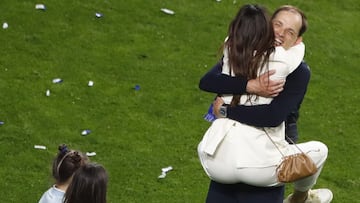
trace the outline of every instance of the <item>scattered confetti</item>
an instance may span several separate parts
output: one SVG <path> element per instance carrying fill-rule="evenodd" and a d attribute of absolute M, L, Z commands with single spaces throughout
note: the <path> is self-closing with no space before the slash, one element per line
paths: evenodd
<path fill-rule="evenodd" d="M 173 170 L 172 166 L 167 166 L 169 167 L 162 168 L 162 174 L 157 177 L 160 179 L 161 179 L 165 178 L 167 173 L 172 170 Z"/>
<path fill-rule="evenodd" d="M 140 90 L 140 85 L 135 85 L 134 89 L 137 91 Z"/>
<path fill-rule="evenodd" d="M 4 28 L 2 29 L 7 29 L 8 27 L 8 23 L 6 22 L 4 22 L 2 27 Z"/>
<path fill-rule="evenodd" d="M 95 15 L 98 19 L 99 18 L 103 17 L 103 14 L 99 13 L 95 13 Z"/>
<path fill-rule="evenodd" d="M 48 90 L 50 89 L 46 90 L 46 96 L 50 96 L 50 90 Z"/>
<path fill-rule="evenodd" d="M 54 83 L 61 83 L 63 80 L 60 78 L 56 78 L 51 81 Z"/>
<path fill-rule="evenodd" d="M 81 135 L 85 136 L 86 135 L 90 134 L 91 132 L 91 130 L 85 129 L 87 130 L 83 130 L 81 133 Z"/>
<path fill-rule="evenodd" d="M 212 102 L 208 110 L 207 114 L 204 115 L 204 119 L 209 122 L 214 122 L 212 121 L 216 120 L 216 117 L 213 113 L 213 105 Z"/>
<path fill-rule="evenodd" d="M 46 8 L 44 4 L 36 4 L 35 7 L 35 9 L 40 10 L 46 10 Z"/>
<path fill-rule="evenodd" d="M 175 12 L 169 9 L 165 8 L 161 8 L 160 10 L 165 13 L 170 15 L 174 15 L 175 13 Z"/>
<path fill-rule="evenodd" d="M 96 156 L 96 152 L 86 152 L 86 156 L 91 157 L 92 156 Z"/>
<path fill-rule="evenodd" d="M 36 149 L 40 149 L 45 150 L 46 148 L 46 146 L 40 145 L 34 145 L 35 150 Z"/>
<path fill-rule="evenodd" d="M 95 84 L 94 83 L 93 81 L 89 81 L 88 84 L 89 87 L 91 87 Z"/>

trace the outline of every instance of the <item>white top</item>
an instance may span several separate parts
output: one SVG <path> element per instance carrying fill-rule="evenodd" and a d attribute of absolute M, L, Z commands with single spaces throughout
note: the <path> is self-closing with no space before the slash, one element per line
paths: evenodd
<path fill-rule="evenodd" d="M 284 154 L 286 154 L 288 144 L 285 140 L 285 127 L 284 122 L 276 127 L 259 128 L 240 123 L 236 121 L 226 118 L 222 118 L 214 121 L 204 136 L 206 141 L 204 142 L 203 151 L 216 159 L 216 151 L 219 157 L 225 157 L 219 154 L 224 152 L 221 148 L 221 143 L 233 143 L 225 146 L 227 149 L 227 153 L 233 154 L 232 158 L 236 167 L 264 167 L 278 164 L 281 159 L 281 156 L 278 150 L 267 136 L 263 129 L 270 135 L 272 139 Z M 301 43 L 287 50 L 281 47 L 276 47 L 275 52 L 269 57 L 269 70 L 276 69 L 276 73 L 270 77 L 273 79 L 284 79 L 299 66 L 304 56 L 305 48 L 305 44 Z M 240 101 L 240 105 L 250 105 L 267 104 L 271 102 L 272 98 L 267 98 L 258 96 L 256 100 L 253 96 L 249 102 L 246 95 L 242 95 Z M 230 71 L 228 63 L 228 55 L 227 50 L 225 47 L 223 62 L 223 74 L 233 75 Z M 232 99 L 232 95 L 226 95 L 222 97 L 226 104 L 230 103 Z M 263 74 L 260 71 L 258 75 Z"/>
<path fill-rule="evenodd" d="M 269 58 L 268 69 L 271 70 L 276 70 L 275 74 L 269 77 L 272 80 L 285 80 L 287 76 L 295 70 L 300 64 L 303 59 L 305 51 L 305 46 L 302 42 L 286 50 L 282 46 L 275 47 L 275 52 L 272 53 Z M 246 95 L 242 95 L 240 100 L 240 104 L 246 105 L 267 104 L 271 102 L 272 98 L 267 98 L 258 96 L 257 99 L 254 94 L 250 101 L 246 102 L 248 97 Z M 228 51 L 225 46 L 224 51 L 222 73 L 227 75 L 236 76 L 233 72 L 230 73 L 229 59 L 228 55 Z M 223 99 L 227 105 L 232 101 L 232 95 L 224 95 Z M 265 67 L 258 75 L 260 75 L 266 71 L 267 71 Z"/>
<path fill-rule="evenodd" d="M 63 203 L 63 198 L 65 193 L 66 192 L 55 187 L 55 185 L 54 185 L 50 188 L 44 193 L 39 201 L 39 203 Z"/>

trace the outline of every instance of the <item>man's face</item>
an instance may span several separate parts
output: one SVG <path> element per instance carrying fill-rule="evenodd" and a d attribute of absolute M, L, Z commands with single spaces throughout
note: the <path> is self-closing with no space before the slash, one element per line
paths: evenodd
<path fill-rule="evenodd" d="M 301 37 L 298 37 L 298 36 L 302 23 L 302 19 L 300 14 L 291 12 L 289 11 L 280 11 L 275 17 L 272 21 L 275 35 L 275 46 L 282 46 L 286 49 L 288 49 L 298 43 L 302 41 Z"/>

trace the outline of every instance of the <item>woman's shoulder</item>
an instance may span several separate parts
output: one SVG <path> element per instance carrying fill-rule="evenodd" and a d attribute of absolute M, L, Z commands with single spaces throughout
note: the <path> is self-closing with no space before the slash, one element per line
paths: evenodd
<path fill-rule="evenodd" d="M 290 56 L 301 58 L 303 58 L 305 53 L 305 44 L 302 42 L 299 43 L 293 46 L 288 49 L 285 49 L 285 48 L 281 46 L 277 46 L 275 47 L 274 58 L 286 58 Z"/>

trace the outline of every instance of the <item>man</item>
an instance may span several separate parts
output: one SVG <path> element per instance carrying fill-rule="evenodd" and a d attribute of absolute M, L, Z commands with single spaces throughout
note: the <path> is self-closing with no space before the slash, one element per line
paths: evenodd
<path fill-rule="evenodd" d="M 220 94 L 240 94 L 249 93 L 267 97 L 275 97 L 269 105 L 247 106 L 222 106 L 223 102 L 218 98 L 214 103 L 214 114 L 218 117 L 226 117 L 250 125 L 260 127 L 274 127 L 286 120 L 288 136 L 289 134 L 289 127 L 296 127 L 292 129 L 296 136 L 291 139 L 297 140 L 296 122 L 298 115 L 298 110 L 305 95 L 310 77 L 310 71 L 305 62 L 302 62 L 297 69 L 290 74 L 287 78 L 284 85 L 284 81 L 269 81 L 267 74 L 260 76 L 256 79 L 247 81 L 245 78 L 233 78 L 221 74 L 221 63 L 219 63 L 202 78 L 199 85 L 200 89 Z M 239 184 L 229 185 L 221 184 L 211 181 L 207 198 L 207 202 L 246 202 L 250 203 L 265 202 L 282 202 L 283 187 L 273 188 L 262 188 Z M 305 16 L 299 9 L 289 6 L 283 6 L 274 12 L 272 19 L 274 29 L 276 46 L 282 46 L 286 49 L 302 41 L 302 34 L 306 31 L 307 25 L 307 21 Z M 330 202 L 332 198 L 332 192 L 326 189 L 314 190 L 316 196 L 320 198 L 320 202 Z M 308 192 L 296 192 L 284 202 L 301 202 L 308 198 Z M 269 74 L 273 74 L 272 70 Z"/>

